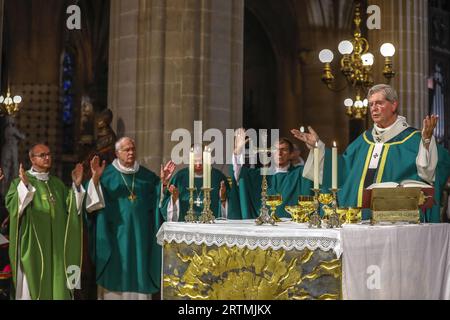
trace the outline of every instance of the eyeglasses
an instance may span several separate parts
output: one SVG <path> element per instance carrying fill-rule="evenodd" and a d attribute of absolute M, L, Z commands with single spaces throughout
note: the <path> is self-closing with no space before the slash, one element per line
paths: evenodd
<path fill-rule="evenodd" d="M 38 154 L 33 154 L 33 157 L 36 157 L 44 159 L 47 157 L 51 157 L 51 153 L 42 153 Z"/>
<path fill-rule="evenodd" d="M 119 150 L 121 152 L 129 153 L 130 152 L 134 152 L 136 151 L 135 148 L 128 148 Z"/>

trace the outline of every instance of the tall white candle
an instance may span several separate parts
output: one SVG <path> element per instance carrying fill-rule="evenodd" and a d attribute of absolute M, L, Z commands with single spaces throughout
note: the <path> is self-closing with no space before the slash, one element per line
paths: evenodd
<path fill-rule="evenodd" d="M 206 147 L 205 150 L 203 152 L 203 162 L 202 160 L 203 168 L 203 188 L 208 188 L 207 183 L 207 151 Z"/>
<path fill-rule="evenodd" d="M 208 147 L 207 154 L 208 160 L 207 177 L 207 187 L 210 188 L 211 188 L 211 172 L 212 168 L 211 157 L 211 151 Z"/>
<path fill-rule="evenodd" d="M 192 148 L 189 155 L 189 187 L 190 189 L 194 188 L 194 149 Z"/>
<path fill-rule="evenodd" d="M 337 147 L 336 142 L 333 143 L 332 154 L 332 189 L 337 189 L 338 185 L 338 181 L 337 174 L 338 170 L 337 167 L 338 163 L 337 156 Z"/>
<path fill-rule="evenodd" d="M 314 189 L 318 190 L 319 188 L 319 151 L 318 144 L 317 141 L 314 150 Z"/>

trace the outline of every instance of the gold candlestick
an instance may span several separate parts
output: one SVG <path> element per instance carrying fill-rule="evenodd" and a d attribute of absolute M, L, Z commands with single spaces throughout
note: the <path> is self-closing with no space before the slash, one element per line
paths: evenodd
<path fill-rule="evenodd" d="M 337 193 L 339 189 L 337 189 L 331 188 L 330 191 L 331 191 L 333 200 L 332 200 L 331 204 L 332 212 L 329 216 L 328 223 L 328 228 L 339 228 L 341 227 L 340 218 L 337 212 Z"/>
<path fill-rule="evenodd" d="M 194 191 L 196 190 L 195 186 L 194 188 L 188 188 L 189 194 L 190 192 L 189 201 L 189 209 L 185 216 L 185 221 L 189 223 L 193 223 L 196 222 L 196 217 L 194 209 L 194 201 L 193 197 L 194 195 Z"/>
<path fill-rule="evenodd" d="M 203 210 L 201 215 L 199 218 L 199 222 L 202 223 L 215 223 L 215 217 L 211 209 L 210 210 L 211 198 L 211 194 L 212 188 L 203 188 L 204 197 L 203 202 Z"/>
<path fill-rule="evenodd" d="M 312 190 L 314 193 L 314 205 L 315 209 L 313 213 L 311 215 L 309 221 L 309 228 L 321 228 L 321 218 L 319 212 L 320 203 L 319 202 L 320 189 L 317 189 L 313 188 Z"/>
<path fill-rule="evenodd" d="M 268 187 L 266 175 L 265 168 L 262 168 L 263 177 L 262 182 L 261 204 L 260 214 L 259 217 L 254 222 L 258 225 L 268 224 L 275 225 L 275 221 L 271 215 L 269 214 L 269 210 L 267 207 L 267 191 Z"/>

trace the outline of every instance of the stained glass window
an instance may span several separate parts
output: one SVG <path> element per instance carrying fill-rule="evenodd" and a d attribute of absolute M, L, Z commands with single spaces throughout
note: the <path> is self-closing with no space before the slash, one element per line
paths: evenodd
<path fill-rule="evenodd" d="M 74 114 L 74 94 L 73 90 L 74 70 L 74 59 L 72 54 L 66 51 L 63 56 L 62 65 L 62 79 L 61 83 L 62 97 L 62 112 L 63 134 L 63 153 L 71 153 L 74 149 Z"/>

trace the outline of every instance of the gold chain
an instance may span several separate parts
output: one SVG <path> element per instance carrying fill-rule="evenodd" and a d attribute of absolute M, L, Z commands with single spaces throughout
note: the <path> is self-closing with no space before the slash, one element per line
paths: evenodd
<path fill-rule="evenodd" d="M 125 185 L 128 190 L 130 194 L 128 197 L 128 199 L 132 202 L 134 202 L 137 198 L 137 197 L 134 192 L 135 184 L 135 174 L 133 174 L 133 178 L 131 190 L 130 189 L 122 173 L 120 173 L 123 180 L 125 184 Z"/>
<path fill-rule="evenodd" d="M 48 184 L 48 181 L 44 181 L 45 184 L 47 188 L 49 195 L 49 202 L 53 204 L 57 203 L 56 202 L 56 199 L 55 199 L 51 190 Z"/>

